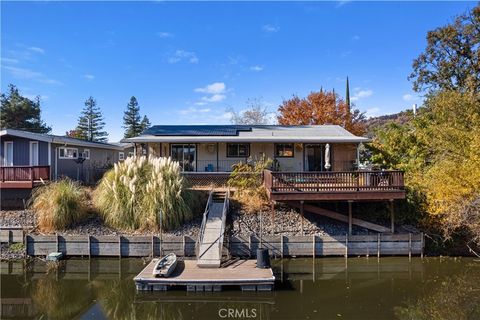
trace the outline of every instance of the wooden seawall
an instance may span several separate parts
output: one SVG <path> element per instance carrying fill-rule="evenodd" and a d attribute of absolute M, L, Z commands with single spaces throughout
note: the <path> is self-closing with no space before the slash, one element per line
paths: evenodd
<path fill-rule="evenodd" d="M 271 255 L 276 257 L 325 256 L 374 256 L 397 255 L 423 255 L 424 245 L 424 234 L 379 234 L 375 235 L 307 236 L 264 236 L 261 243 L 259 237 L 255 235 L 247 236 L 231 236 L 227 242 L 231 256 L 255 258 L 257 248 L 262 246 L 269 249 Z M 15 240 L 22 239 L 26 246 L 26 253 L 31 256 L 44 256 L 52 252 L 61 252 L 68 256 L 88 256 L 137 257 L 158 256 L 168 252 L 174 252 L 177 256 L 192 257 L 196 255 L 196 242 L 194 238 L 187 236 L 164 237 L 162 241 L 158 236 L 98 236 L 78 235 L 74 236 L 60 235 L 37 235 L 27 234 L 23 236 L 15 234 Z M 2 243 L 14 238 L 10 232 L 1 237 Z"/>

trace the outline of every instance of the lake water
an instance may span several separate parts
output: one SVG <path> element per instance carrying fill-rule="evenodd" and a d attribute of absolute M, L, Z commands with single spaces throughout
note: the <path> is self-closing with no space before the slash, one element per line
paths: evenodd
<path fill-rule="evenodd" d="M 403 319 L 480 319 L 480 262 L 470 258 L 407 258 L 403 257 L 385 258 L 363 258 L 286 259 L 272 261 L 276 278 L 275 291 L 266 293 L 243 293 L 239 291 L 226 291 L 218 293 L 188 293 L 184 291 L 152 292 L 136 292 L 132 278 L 144 267 L 142 259 L 69 259 L 57 268 L 48 268 L 41 260 L 25 266 L 24 262 L 1 262 L 1 318 L 82 319 Z"/>

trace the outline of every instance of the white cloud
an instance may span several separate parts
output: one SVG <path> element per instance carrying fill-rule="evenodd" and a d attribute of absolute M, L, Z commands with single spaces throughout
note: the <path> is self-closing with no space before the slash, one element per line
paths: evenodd
<path fill-rule="evenodd" d="M 195 53 L 183 50 L 177 50 L 168 58 L 167 62 L 172 64 L 183 61 L 186 61 L 190 63 L 194 63 L 194 64 L 199 62 L 199 60 Z"/>
<path fill-rule="evenodd" d="M 253 65 L 255 66 L 251 66 L 250 69 L 252 71 L 259 72 L 263 70 L 264 68 L 263 66 L 257 65 Z"/>
<path fill-rule="evenodd" d="M 411 94 L 404 94 L 402 97 L 403 100 L 408 102 L 409 101 L 416 100 L 416 97 Z"/>
<path fill-rule="evenodd" d="M 14 64 L 19 62 L 20 61 L 16 59 L 6 58 L 1 58 L 1 62 L 6 63 L 10 63 Z"/>
<path fill-rule="evenodd" d="M 86 74 L 85 73 L 84 78 L 88 80 L 92 80 L 95 79 L 95 76 L 91 74 Z"/>
<path fill-rule="evenodd" d="M 359 39 L 360 41 L 360 36 L 358 35 L 354 35 L 352 38 L 352 40 L 358 41 Z"/>
<path fill-rule="evenodd" d="M 9 66 L 3 66 L 3 68 L 9 72 L 12 76 L 18 79 L 32 80 L 43 83 L 50 84 L 60 84 L 62 83 L 58 81 L 47 77 L 42 73 L 31 70 L 30 69 L 13 67 Z"/>
<path fill-rule="evenodd" d="M 45 50 L 39 47 L 31 46 L 32 47 L 28 47 L 27 49 L 33 52 L 43 54 L 45 53 Z"/>
<path fill-rule="evenodd" d="M 268 24 L 264 25 L 263 24 L 262 29 L 263 31 L 269 33 L 273 33 L 278 32 L 280 28 L 277 26 L 275 26 Z"/>
<path fill-rule="evenodd" d="M 351 101 L 355 102 L 356 101 L 363 98 L 367 98 L 373 95 L 373 91 L 369 89 L 363 90 L 359 88 L 355 88 L 354 93 L 355 94 L 351 97 Z"/>
<path fill-rule="evenodd" d="M 212 94 L 220 94 L 226 91 L 226 86 L 224 82 L 216 82 L 211 84 L 210 84 L 202 88 L 197 88 L 193 91 L 198 92 Z"/>
<path fill-rule="evenodd" d="M 345 51 L 341 53 L 341 57 L 344 58 L 348 56 L 353 52 L 351 51 Z"/>
<path fill-rule="evenodd" d="M 201 98 L 203 100 L 201 101 L 210 102 L 218 102 L 223 101 L 226 97 L 225 95 L 221 94 L 215 94 L 211 96 L 205 96 Z"/>
<path fill-rule="evenodd" d="M 189 108 L 180 110 L 179 113 L 181 115 L 192 115 L 198 113 L 207 113 L 211 112 L 211 109 L 209 108 L 199 108 L 191 107 Z"/>
<path fill-rule="evenodd" d="M 172 38 L 174 35 L 172 33 L 166 32 L 158 32 L 157 35 L 158 37 L 163 38 Z"/>

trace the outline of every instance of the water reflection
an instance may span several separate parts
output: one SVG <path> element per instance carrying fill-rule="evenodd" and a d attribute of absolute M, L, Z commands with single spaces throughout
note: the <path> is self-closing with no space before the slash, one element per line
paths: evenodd
<path fill-rule="evenodd" d="M 25 266 L 24 262 L 2 262 L 1 290 L 2 304 L 1 318 L 96 319 L 218 319 L 226 318 L 249 319 L 353 318 L 444 319 L 467 319 L 480 318 L 480 263 L 468 258 L 457 259 L 421 258 L 383 258 L 379 260 L 370 258 L 297 259 L 273 261 L 274 272 L 277 279 L 275 291 L 270 293 L 244 293 L 237 291 L 226 291 L 219 293 L 190 293 L 183 291 L 155 292 L 136 292 L 132 278 L 144 267 L 142 259 L 95 259 L 89 260 L 75 259 L 67 260 L 57 269 L 49 270 L 43 262 L 38 261 Z"/>

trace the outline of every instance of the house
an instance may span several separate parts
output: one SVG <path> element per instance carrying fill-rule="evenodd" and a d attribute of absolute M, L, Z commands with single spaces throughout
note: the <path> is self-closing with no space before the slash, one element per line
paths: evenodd
<path fill-rule="evenodd" d="M 276 171 L 288 172 L 339 171 L 352 170 L 356 167 L 358 158 L 357 149 L 360 143 L 370 141 L 366 138 L 358 137 L 348 132 L 340 126 L 334 125 L 317 125 L 295 126 L 260 125 L 204 125 L 172 126 L 154 126 L 147 130 L 140 136 L 122 140 L 134 144 L 138 155 L 169 156 L 180 162 L 183 172 L 230 172 L 234 164 L 246 161 L 250 158 L 257 158 L 263 155 L 274 160 Z"/>
<path fill-rule="evenodd" d="M 370 141 L 367 138 L 356 136 L 337 125 L 309 125 L 293 126 L 271 125 L 160 125 L 151 127 L 139 136 L 122 140 L 124 142 L 133 143 L 136 155 L 170 157 L 179 162 L 185 177 L 194 185 L 210 186 L 212 184 L 225 185 L 234 164 L 265 156 L 273 160 L 274 165 L 262 175 L 263 182 L 272 205 L 276 202 L 285 202 L 300 209 L 303 216 L 304 207 L 313 212 L 344 221 L 348 221 L 350 234 L 353 222 L 383 231 L 387 228 L 352 219 L 352 204 L 356 201 L 386 201 L 390 204 L 391 224 L 391 232 L 394 227 L 393 218 L 394 214 L 393 203 L 395 199 L 405 199 L 405 194 L 402 171 L 377 171 L 359 170 L 359 145 Z M 348 217 L 338 213 L 307 204 L 326 202 L 348 202 Z"/>
<path fill-rule="evenodd" d="M 122 161 L 126 157 L 133 154 L 133 149 L 127 144 L 119 144 L 92 142 L 68 137 L 46 134 L 42 134 L 12 129 L 5 129 L 0 131 L 0 188 L 5 189 L 30 189 L 43 180 L 55 180 L 62 177 L 67 177 L 89 183 L 94 183 L 103 175 L 104 171 L 118 161 Z"/>

